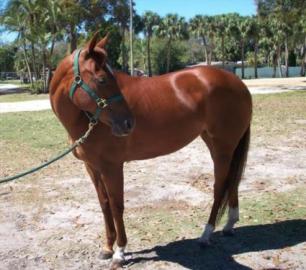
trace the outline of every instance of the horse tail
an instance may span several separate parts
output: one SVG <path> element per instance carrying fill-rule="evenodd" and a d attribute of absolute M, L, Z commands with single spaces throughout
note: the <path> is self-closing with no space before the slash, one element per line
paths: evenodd
<path fill-rule="evenodd" d="M 217 223 L 219 222 L 225 211 L 228 205 L 229 197 L 232 192 L 237 192 L 244 170 L 246 164 L 250 141 L 250 126 L 249 126 L 240 140 L 235 150 L 231 161 L 230 168 L 227 178 L 225 182 L 224 190 L 222 199 L 219 210 L 217 216 Z"/>

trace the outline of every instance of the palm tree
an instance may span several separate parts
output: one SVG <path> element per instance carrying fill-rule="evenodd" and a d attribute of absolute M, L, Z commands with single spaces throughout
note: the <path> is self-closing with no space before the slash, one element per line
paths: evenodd
<path fill-rule="evenodd" d="M 237 44 L 240 48 L 241 69 L 242 79 L 246 78 L 245 77 L 244 69 L 245 55 L 245 46 L 247 41 L 248 35 L 248 27 L 249 17 L 243 17 L 238 14 L 238 13 L 235 13 L 227 15 L 227 23 L 226 34 L 229 36 L 234 37 L 235 40 L 237 40 Z"/>
<path fill-rule="evenodd" d="M 205 16 L 206 26 L 207 24 L 207 29 L 208 47 L 208 64 L 210 65 L 212 61 L 215 47 L 215 40 L 217 28 L 216 24 L 216 17 L 214 16 Z"/>
<path fill-rule="evenodd" d="M 210 63 L 208 60 L 208 49 L 209 51 L 208 44 L 208 37 L 207 39 L 208 33 L 208 23 L 207 16 L 199 15 L 197 15 L 189 21 L 189 28 L 191 32 L 197 39 L 201 39 L 203 45 L 204 53 L 204 62 L 206 62 L 207 64 L 211 64 Z"/>
<path fill-rule="evenodd" d="M 242 78 L 243 80 L 245 77 L 245 72 L 244 74 L 245 64 L 245 45 L 248 37 L 248 33 L 247 31 L 248 27 L 249 17 L 240 17 L 240 19 L 238 22 L 238 27 L 240 39 L 241 58 L 241 62 Z"/>
<path fill-rule="evenodd" d="M 61 26 L 62 16 L 62 8 L 57 0 L 48 0 L 44 2 L 46 7 L 43 15 L 44 19 L 44 25 L 45 27 L 44 32 L 47 33 L 44 38 L 48 40 L 51 34 L 51 43 L 49 51 L 49 52 L 44 58 L 47 62 L 43 64 L 48 68 L 48 73 L 46 78 L 45 79 L 45 92 L 47 92 L 49 87 L 49 85 L 51 78 L 52 70 L 51 59 L 53 55 L 55 43 L 58 40 L 63 36 L 63 30 Z M 43 49 L 47 51 L 47 46 Z M 45 43 L 46 44 L 49 42 Z"/>
<path fill-rule="evenodd" d="M 258 44 L 260 36 L 260 28 L 259 23 L 257 17 L 252 17 L 248 20 L 247 25 L 248 29 L 247 30 L 248 36 L 251 40 L 254 48 L 254 77 L 257 78 L 258 78 L 258 72 L 257 68 L 258 64 Z"/>
<path fill-rule="evenodd" d="M 31 65 L 31 61 L 28 50 L 28 41 L 29 29 L 26 18 L 25 14 L 20 8 L 20 3 L 16 1 L 9 1 L 4 12 L 1 16 L 1 24 L 10 32 L 16 32 L 18 33 L 16 41 L 17 44 L 21 45 L 23 58 L 28 74 L 32 86 L 33 88 L 33 82 L 31 73 L 32 71 Z"/>
<path fill-rule="evenodd" d="M 187 25 L 184 18 L 180 17 L 176 14 L 167 14 L 162 20 L 158 28 L 157 27 L 157 32 L 158 36 L 159 36 L 166 39 L 167 41 L 167 45 L 166 72 L 170 72 L 171 54 L 171 45 L 173 41 L 186 38 L 187 36 Z"/>
<path fill-rule="evenodd" d="M 300 52 L 301 62 L 300 76 L 305 76 L 306 70 L 306 26 L 305 22 L 306 20 L 306 15 L 304 12 L 304 14 L 296 25 L 294 30 L 294 34 L 297 45 L 298 43 L 297 47 Z"/>
<path fill-rule="evenodd" d="M 147 40 L 146 52 L 147 56 L 148 68 L 148 74 L 150 78 L 152 75 L 151 56 L 151 49 L 150 44 L 151 46 L 151 40 L 153 33 L 154 27 L 155 27 L 159 24 L 160 20 L 160 18 L 158 14 L 150 11 L 148 11 L 143 14 L 142 18 L 144 26 L 144 32 L 146 36 Z"/>
<path fill-rule="evenodd" d="M 216 32 L 219 37 L 221 40 L 222 60 L 222 66 L 224 69 L 225 65 L 225 38 L 228 30 L 227 27 L 228 27 L 227 18 L 225 15 L 219 15 L 217 16 L 216 17 L 216 22 L 215 26 L 216 28 Z"/>

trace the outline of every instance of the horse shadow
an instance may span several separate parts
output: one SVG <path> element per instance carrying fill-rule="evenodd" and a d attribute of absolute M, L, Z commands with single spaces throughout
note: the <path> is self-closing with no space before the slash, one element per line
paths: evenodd
<path fill-rule="evenodd" d="M 160 261 L 175 263 L 189 269 L 197 270 L 202 269 L 212 270 L 214 269 L 241 270 L 252 269 L 235 261 L 233 255 L 242 254 L 248 252 L 263 251 L 273 249 L 280 249 L 298 244 L 306 241 L 306 220 L 295 219 L 279 222 L 272 224 L 246 226 L 236 228 L 235 233 L 235 237 L 224 237 L 220 231 L 213 234 L 213 245 L 203 249 L 200 248 L 196 239 L 186 239 L 172 242 L 166 245 L 153 247 L 153 248 L 130 253 L 131 258 L 126 262 L 128 266 L 143 264 L 147 262 Z"/>

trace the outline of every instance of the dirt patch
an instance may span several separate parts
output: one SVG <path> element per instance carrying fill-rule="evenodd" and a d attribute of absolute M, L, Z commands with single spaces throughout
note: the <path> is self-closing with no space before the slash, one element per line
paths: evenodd
<path fill-rule="evenodd" d="M 204 251 L 199 249 L 194 238 L 198 237 L 209 213 L 212 201 L 212 188 L 213 184 L 212 165 L 209 154 L 202 141 L 198 139 L 182 150 L 168 156 L 145 161 L 131 162 L 127 164 L 125 169 L 126 181 L 126 217 L 130 242 L 128 249 L 132 251 L 127 257 L 129 269 L 204 269 L 250 269 L 274 268 L 282 266 L 278 269 L 301 269 L 306 266 L 305 249 L 305 243 L 301 243 L 301 236 L 296 236 L 296 244 L 289 247 L 268 245 L 264 248 L 258 242 L 259 248 L 252 247 L 256 231 L 260 234 L 264 229 L 241 227 L 237 232 L 238 236 L 235 240 L 222 238 L 218 233 L 214 236 L 214 246 Z M 65 169 L 65 165 L 61 165 L 47 178 L 39 175 L 34 179 L 1 187 L 0 194 L 1 205 L 0 230 L 0 259 L 2 263 L 1 269 L 108 269 L 109 261 L 105 262 L 99 259 L 99 252 L 104 238 L 101 234 L 103 222 L 94 189 L 80 162 L 75 162 L 74 167 L 74 177 L 60 177 L 61 171 Z M 271 192 L 279 191 L 283 192 L 299 188 L 305 188 L 305 173 L 306 161 L 304 148 L 299 150 L 286 146 L 278 147 L 274 145 L 269 148 L 259 148 L 251 149 L 249 163 L 241 189 L 241 198 L 248 198 Z M 242 214 L 248 221 L 250 213 L 244 210 Z M 250 239 L 245 235 L 249 234 L 254 236 Z M 298 155 L 300 162 L 295 162 Z M 245 249 L 246 242 L 250 247 Z"/>
<path fill-rule="evenodd" d="M 271 109 L 271 99 L 267 98 L 255 101 L 256 108 L 250 153 L 245 175 L 240 187 L 241 215 L 235 238 L 222 237 L 219 226 L 213 237 L 213 245 L 204 250 L 198 247 L 196 240 L 202 232 L 203 226 L 207 220 L 212 203 L 213 175 L 213 165 L 207 148 L 201 139 L 197 140 L 174 154 L 150 160 L 130 162 L 125 165 L 125 219 L 129 241 L 126 268 L 131 269 L 299 269 L 306 269 L 306 221 L 305 216 L 306 164 L 305 119 L 302 108 L 290 103 L 290 98 L 280 103 L 282 110 Z M 14 183 L 0 186 L 0 269 L 108 269 L 111 261 L 102 261 L 99 256 L 104 237 L 104 229 L 102 216 L 94 188 L 81 162 L 71 156 L 39 173 Z M 291 105 L 295 111 L 288 112 L 284 109 Z M 0 169 L 8 167 L 8 162 L 3 162 Z M 264 110 L 268 116 L 257 113 Z M 267 117 L 273 114 L 273 118 Z"/>

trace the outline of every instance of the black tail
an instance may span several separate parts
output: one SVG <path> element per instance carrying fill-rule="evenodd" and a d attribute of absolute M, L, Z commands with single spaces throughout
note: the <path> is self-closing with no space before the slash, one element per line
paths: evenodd
<path fill-rule="evenodd" d="M 247 159 L 248 149 L 249 151 L 250 135 L 250 128 L 249 126 L 244 134 L 234 152 L 234 154 L 231 162 L 230 169 L 229 173 L 225 182 L 224 190 L 220 206 L 217 217 L 217 223 L 219 222 L 225 211 L 227 207 L 229 198 L 229 194 L 238 188 L 243 174 Z"/>

